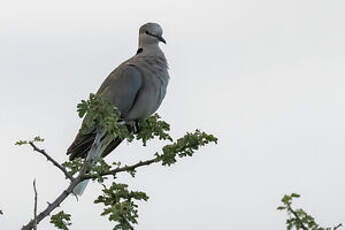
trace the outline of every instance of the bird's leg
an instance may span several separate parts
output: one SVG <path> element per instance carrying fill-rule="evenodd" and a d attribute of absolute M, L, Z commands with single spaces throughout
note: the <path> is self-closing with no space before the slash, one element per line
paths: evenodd
<path fill-rule="evenodd" d="M 119 124 L 126 125 L 129 131 L 135 133 L 137 133 L 139 130 L 139 122 L 134 120 L 123 120 L 119 121 Z"/>

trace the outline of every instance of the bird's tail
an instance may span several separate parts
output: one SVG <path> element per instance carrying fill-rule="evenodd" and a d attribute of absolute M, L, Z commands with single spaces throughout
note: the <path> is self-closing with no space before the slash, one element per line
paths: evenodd
<path fill-rule="evenodd" d="M 86 188 L 87 184 L 88 186 L 89 180 L 85 180 L 81 182 L 76 186 L 74 187 L 73 192 L 76 195 L 81 196 Z"/>
<path fill-rule="evenodd" d="M 105 136 L 105 132 L 97 132 L 96 136 L 89 152 L 85 160 L 90 168 L 102 155 L 106 148 L 110 143 L 112 140 L 112 138 L 108 136 Z M 87 185 L 89 181 L 89 179 L 81 182 L 73 188 L 73 193 L 79 196 L 81 196 L 86 188 Z"/>

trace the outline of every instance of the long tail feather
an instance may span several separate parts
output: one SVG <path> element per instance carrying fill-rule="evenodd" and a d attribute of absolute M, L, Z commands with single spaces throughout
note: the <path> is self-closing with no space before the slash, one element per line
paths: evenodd
<path fill-rule="evenodd" d="M 81 182 L 73 189 L 73 193 L 76 195 L 81 196 L 85 190 L 87 185 L 88 185 L 89 181 L 90 180 L 86 180 Z"/>
<path fill-rule="evenodd" d="M 90 150 L 89 151 L 85 160 L 89 166 L 92 166 L 102 155 L 102 154 L 113 139 L 112 137 L 106 136 L 104 138 L 105 132 L 97 132 L 96 136 Z M 81 196 L 86 188 L 87 184 L 88 184 L 89 180 L 87 180 L 80 182 L 73 190 L 74 194 Z"/>

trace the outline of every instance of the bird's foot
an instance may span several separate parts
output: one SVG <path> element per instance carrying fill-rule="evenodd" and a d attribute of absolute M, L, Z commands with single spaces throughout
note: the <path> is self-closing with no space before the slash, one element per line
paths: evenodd
<path fill-rule="evenodd" d="M 138 123 L 139 122 L 135 121 L 131 120 L 133 121 L 126 121 L 126 124 L 129 130 L 134 133 L 137 133 L 139 129 Z"/>

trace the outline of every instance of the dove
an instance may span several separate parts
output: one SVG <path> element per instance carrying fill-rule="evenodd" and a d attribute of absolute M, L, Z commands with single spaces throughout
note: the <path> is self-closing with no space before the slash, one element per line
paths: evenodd
<path fill-rule="evenodd" d="M 168 65 L 167 60 L 159 45 L 160 41 L 166 44 L 166 40 L 162 37 L 163 31 L 161 26 L 156 23 L 146 23 L 139 28 L 138 50 L 135 55 L 121 64 L 111 72 L 101 85 L 96 95 L 99 95 L 116 107 L 121 113 L 121 119 L 127 124 L 132 125 L 139 121 L 147 118 L 155 112 L 160 106 L 166 94 L 169 80 Z M 93 161 L 106 156 L 116 148 L 123 141 L 119 138 L 112 139 L 102 138 L 101 140 L 101 135 L 94 129 L 87 133 L 81 133 L 80 129 L 73 142 L 70 146 L 67 151 L 70 161 L 78 157 L 87 159 L 92 158 Z M 87 184 L 86 180 L 75 186 L 74 193 L 78 195 L 82 194 Z M 109 141 L 100 147 L 99 143 L 105 139 Z M 93 148 L 95 142 L 99 147 Z"/>

